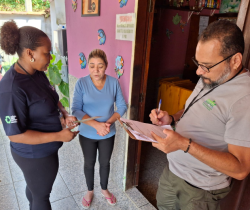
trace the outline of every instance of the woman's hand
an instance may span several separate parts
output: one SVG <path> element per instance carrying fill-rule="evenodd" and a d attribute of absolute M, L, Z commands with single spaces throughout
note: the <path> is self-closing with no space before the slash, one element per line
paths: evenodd
<path fill-rule="evenodd" d="M 58 141 L 67 142 L 69 142 L 74 139 L 79 132 L 80 131 L 70 131 L 76 127 L 76 125 L 74 126 L 72 126 L 68 128 L 63 129 L 62 131 L 58 132 L 59 134 Z"/>
<path fill-rule="evenodd" d="M 64 116 L 65 122 L 68 127 L 73 126 L 79 125 L 81 123 L 74 123 L 74 121 L 77 121 L 77 118 L 74 116 L 67 114 L 69 115 Z"/>
<path fill-rule="evenodd" d="M 107 135 L 110 131 L 110 125 L 112 124 L 101 122 L 97 122 L 94 128 L 97 130 L 97 134 L 101 136 L 103 136 Z"/>

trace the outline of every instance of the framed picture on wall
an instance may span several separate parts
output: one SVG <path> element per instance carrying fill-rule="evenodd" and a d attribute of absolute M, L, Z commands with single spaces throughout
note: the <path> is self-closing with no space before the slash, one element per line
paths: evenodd
<path fill-rule="evenodd" d="M 81 0 L 82 2 L 82 11 L 81 15 L 82 17 L 87 16 L 100 16 L 100 0 Z"/>

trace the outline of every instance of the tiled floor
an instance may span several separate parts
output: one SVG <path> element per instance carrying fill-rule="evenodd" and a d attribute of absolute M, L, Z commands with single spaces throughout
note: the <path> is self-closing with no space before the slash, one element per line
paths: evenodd
<path fill-rule="evenodd" d="M 158 182 L 163 170 L 167 163 L 167 159 L 165 154 L 152 146 L 152 144 L 147 142 L 143 142 L 142 145 L 141 154 L 141 161 L 139 178 L 139 182 L 138 189 L 152 205 L 156 207 L 156 194 L 158 186 Z"/>
<path fill-rule="evenodd" d="M 78 140 L 76 139 L 69 143 L 65 143 L 59 151 L 59 155 L 60 163 L 59 172 L 55 181 L 51 195 L 50 200 L 51 201 L 53 210 L 77 210 L 82 209 L 81 204 L 81 199 L 87 189 L 83 173 L 83 159 L 82 154 Z M 0 201 L 0 210 L 29 210 L 28 206 L 28 202 L 25 195 L 25 181 L 22 172 L 13 160 L 10 153 L 9 140 L 5 135 L 1 122 L 0 123 Z M 126 193 L 116 187 L 115 183 L 110 179 L 108 188 L 116 196 L 118 201 L 116 205 L 113 207 L 107 204 L 106 200 L 101 196 L 100 189 L 98 171 L 98 164 L 96 164 L 95 189 L 95 195 L 90 209 L 97 210 L 107 210 L 112 209 L 119 210 L 134 210 L 138 209 L 145 210 L 151 210 L 156 209 L 142 196 L 136 192 L 137 188 L 126 191 Z"/>

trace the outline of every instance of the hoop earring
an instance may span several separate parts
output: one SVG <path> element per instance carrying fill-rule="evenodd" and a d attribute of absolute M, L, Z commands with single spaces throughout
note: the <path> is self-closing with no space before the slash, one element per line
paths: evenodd
<path fill-rule="evenodd" d="M 29 61 L 34 62 L 34 58 L 33 58 Z"/>

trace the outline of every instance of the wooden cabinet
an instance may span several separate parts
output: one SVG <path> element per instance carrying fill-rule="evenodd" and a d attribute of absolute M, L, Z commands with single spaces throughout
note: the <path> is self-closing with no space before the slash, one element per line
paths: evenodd
<path fill-rule="evenodd" d="M 158 97 L 158 104 L 161 98 L 162 99 L 161 110 L 166 111 L 171 115 L 175 114 L 175 113 L 184 108 L 187 99 L 188 99 L 192 92 L 195 86 L 196 85 L 189 80 L 183 80 L 177 77 L 173 77 L 175 78 L 169 78 L 160 80 L 159 84 Z"/>

